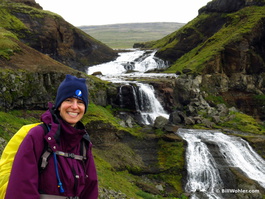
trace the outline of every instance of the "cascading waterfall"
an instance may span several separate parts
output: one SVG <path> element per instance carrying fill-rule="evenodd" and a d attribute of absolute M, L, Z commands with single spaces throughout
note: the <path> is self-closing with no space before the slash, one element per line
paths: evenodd
<path fill-rule="evenodd" d="M 162 116 L 169 119 L 169 116 L 155 96 L 154 88 L 150 85 L 127 80 L 127 78 L 138 77 L 145 75 L 147 77 L 153 77 L 157 78 L 165 76 L 171 76 L 175 77 L 175 74 L 164 74 L 144 73 L 151 70 L 159 69 L 158 70 L 167 68 L 168 66 L 164 61 L 159 59 L 155 57 L 155 51 L 149 52 L 136 50 L 138 51 L 134 51 L 125 53 L 120 53 L 118 58 L 114 61 L 94 66 L 88 68 L 88 74 L 92 74 L 99 71 L 102 75 L 98 77 L 104 80 L 122 84 L 120 88 L 121 93 L 123 85 L 131 85 L 133 88 L 133 93 L 135 100 L 135 105 L 136 111 L 140 113 L 142 119 L 141 123 L 148 125 L 152 125 L 158 116 Z M 122 95 L 120 92 L 120 100 L 121 108 L 123 108 L 123 102 Z"/>
<path fill-rule="evenodd" d="M 197 199 L 199 193 L 203 193 L 208 198 L 218 199 L 223 198 L 220 191 L 224 186 L 223 181 L 220 176 L 218 166 L 206 143 L 208 143 L 217 145 L 222 155 L 227 167 L 235 167 L 241 170 L 245 175 L 259 183 L 263 187 L 265 188 L 265 162 L 252 148 L 246 141 L 238 137 L 226 135 L 218 131 L 187 129 L 179 129 L 177 134 L 181 136 L 188 144 L 186 152 L 187 170 L 188 171 L 187 178 L 187 183 L 185 188 L 187 192 L 192 193 L 192 198 Z"/>
<path fill-rule="evenodd" d="M 162 116 L 166 118 L 169 118 L 169 116 L 165 111 L 160 103 L 155 96 L 153 86 L 147 84 L 137 83 L 138 89 L 138 96 L 139 96 L 137 101 L 138 103 L 137 107 L 139 107 L 139 110 L 144 124 L 153 124 L 157 116 Z"/>
<path fill-rule="evenodd" d="M 153 86 L 146 84 L 134 82 L 133 84 L 126 84 L 126 86 L 130 86 L 132 90 L 134 105 L 136 112 L 140 114 L 141 122 L 142 124 L 151 125 L 153 124 L 157 116 L 162 116 L 168 119 L 170 115 L 166 113 L 160 103 L 155 96 L 155 92 Z M 124 97 L 123 90 L 124 85 L 123 85 L 121 86 L 120 87 L 120 94 L 119 92 L 120 106 L 122 108 L 126 108 L 126 104 L 124 102 L 129 103 L 123 98 L 127 98 L 126 93 Z"/>

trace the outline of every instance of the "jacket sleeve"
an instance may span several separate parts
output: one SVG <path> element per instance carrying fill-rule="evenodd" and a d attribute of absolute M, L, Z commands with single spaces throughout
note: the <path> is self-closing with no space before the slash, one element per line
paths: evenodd
<path fill-rule="evenodd" d="M 86 165 L 87 173 L 88 176 L 86 180 L 86 185 L 82 194 L 81 199 L 98 199 L 98 182 L 96 168 L 94 161 L 94 159 L 92 153 L 92 146 L 91 142 L 89 146 L 88 157 L 88 161 Z"/>
<path fill-rule="evenodd" d="M 38 177 L 39 173 L 38 168 L 38 161 L 44 147 L 43 136 L 39 135 L 44 134 L 44 130 L 41 126 L 37 126 L 31 130 L 24 139 L 21 144 L 18 150 L 14 160 L 10 176 L 9 182 L 7 187 L 5 199 L 13 199 L 17 198 L 22 199 L 39 199 L 38 186 Z"/>

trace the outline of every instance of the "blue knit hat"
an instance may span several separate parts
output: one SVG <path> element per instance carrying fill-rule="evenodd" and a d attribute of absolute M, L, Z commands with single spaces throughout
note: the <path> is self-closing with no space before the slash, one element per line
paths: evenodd
<path fill-rule="evenodd" d="M 57 94 L 55 102 L 55 109 L 58 109 L 63 101 L 68 98 L 72 98 L 73 97 L 83 101 L 85 105 L 85 111 L 87 110 L 88 102 L 88 89 L 86 85 L 86 80 L 83 78 L 78 78 L 74 76 L 68 74 L 65 78 L 61 83 L 59 87 L 58 86 Z"/>

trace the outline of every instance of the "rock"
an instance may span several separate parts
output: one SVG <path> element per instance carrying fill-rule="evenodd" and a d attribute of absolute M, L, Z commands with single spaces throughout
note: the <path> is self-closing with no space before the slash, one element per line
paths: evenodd
<path fill-rule="evenodd" d="M 254 0 L 217 0 L 209 2 L 206 6 L 205 6 L 199 10 L 199 14 L 200 14 L 204 12 L 219 12 L 223 13 L 225 12 L 229 13 L 231 12 L 235 12 L 247 6 L 253 5 L 262 6 L 265 4 L 265 2 Z"/>
<path fill-rule="evenodd" d="M 213 116 L 212 119 L 214 123 L 218 124 L 221 120 L 219 116 Z"/>
<path fill-rule="evenodd" d="M 170 133 L 174 133 L 177 132 L 177 131 L 179 127 L 179 126 L 173 124 L 169 124 L 168 122 L 168 124 L 164 126 L 164 130 Z"/>
<path fill-rule="evenodd" d="M 162 116 L 158 116 L 155 120 L 154 125 L 155 128 L 162 128 L 168 123 L 168 119 Z"/>
<path fill-rule="evenodd" d="M 97 72 L 95 72 L 91 75 L 98 76 L 96 75 L 101 75 L 103 74 L 99 71 Z"/>
<path fill-rule="evenodd" d="M 157 187 L 156 188 L 160 191 L 164 191 L 164 189 L 162 185 L 160 184 L 155 186 Z"/>
<path fill-rule="evenodd" d="M 192 117 L 186 117 L 185 120 L 185 125 L 194 125 L 195 123 L 195 122 Z"/>
<path fill-rule="evenodd" d="M 217 107 L 218 114 L 220 117 L 224 117 L 224 116 L 228 115 L 229 111 L 225 104 L 218 104 Z"/>
<path fill-rule="evenodd" d="M 208 119 L 205 119 L 205 117 L 202 121 L 202 122 L 206 127 L 211 128 L 213 127 L 214 123 L 212 122 Z"/>
<path fill-rule="evenodd" d="M 163 140 L 168 141 L 166 142 L 171 142 L 180 141 L 183 139 L 180 137 L 176 134 L 174 134 L 178 131 L 177 130 L 173 133 L 166 134 L 163 136 Z"/>
<path fill-rule="evenodd" d="M 183 123 L 186 116 L 185 116 L 183 112 L 177 111 L 175 111 L 171 113 L 169 118 L 169 122 L 171 122 L 173 124 L 179 124 Z"/>
<path fill-rule="evenodd" d="M 204 7 L 199 10 L 199 13 L 206 12 L 233 12 L 237 11 L 245 6 L 245 0 L 217 0 L 210 2 Z"/>
<path fill-rule="evenodd" d="M 127 195 L 123 193 L 122 194 L 119 190 L 118 192 L 111 189 L 108 189 L 99 187 L 99 199 L 128 199 Z"/>
<path fill-rule="evenodd" d="M 182 72 L 183 74 L 187 74 L 193 71 L 190 69 L 183 69 Z"/>
<path fill-rule="evenodd" d="M 128 127 L 132 128 L 135 123 L 135 122 L 132 116 L 128 115 L 128 113 L 122 112 L 120 112 L 118 116 L 118 117 L 122 119 L 121 124 L 123 127 Z"/>
<path fill-rule="evenodd" d="M 176 71 L 175 75 L 176 74 L 177 75 L 181 75 L 181 72 L 180 71 Z"/>

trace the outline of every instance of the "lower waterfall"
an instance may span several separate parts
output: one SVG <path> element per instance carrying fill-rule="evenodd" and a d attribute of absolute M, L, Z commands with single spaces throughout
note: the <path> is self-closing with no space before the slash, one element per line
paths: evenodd
<path fill-rule="evenodd" d="M 179 129 L 177 134 L 187 141 L 186 157 L 187 171 L 187 182 L 185 187 L 185 191 L 191 194 L 191 199 L 199 199 L 203 198 L 216 199 L 226 198 L 224 195 L 223 190 L 232 189 L 232 187 L 228 187 L 224 184 L 224 180 L 221 176 L 220 169 L 226 167 L 233 167 L 241 171 L 244 175 L 258 183 L 261 187 L 265 188 L 265 160 L 260 157 L 245 140 L 239 137 L 222 134 L 220 131 L 209 130 L 187 129 Z M 219 165 L 215 157 L 211 152 L 208 145 L 212 145 L 217 146 L 218 153 L 221 155 L 222 161 L 225 165 Z"/>

